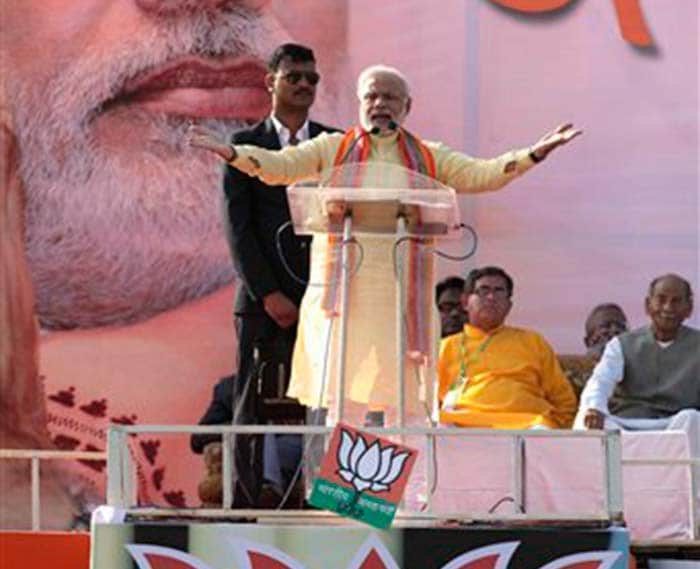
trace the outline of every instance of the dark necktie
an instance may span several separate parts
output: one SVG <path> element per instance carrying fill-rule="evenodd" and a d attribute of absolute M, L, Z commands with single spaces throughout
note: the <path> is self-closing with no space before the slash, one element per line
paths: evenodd
<path fill-rule="evenodd" d="M 291 133 L 288 141 L 288 144 L 291 146 L 295 146 L 300 142 L 296 135 L 296 133 L 292 134 Z"/>

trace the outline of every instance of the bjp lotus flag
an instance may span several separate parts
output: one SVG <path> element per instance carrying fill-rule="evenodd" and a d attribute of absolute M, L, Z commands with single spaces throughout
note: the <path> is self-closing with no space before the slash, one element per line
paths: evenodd
<path fill-rule="evenodd" d="M 323 457 L 319 476 L 314 483 L 310 503 L 316 507 L 329 510 L 383 529 L 391 525 L 417 455 L 418 451 L 386 439 L 362 432 L 340 422 L 334 430 L 327 453 Z"/>

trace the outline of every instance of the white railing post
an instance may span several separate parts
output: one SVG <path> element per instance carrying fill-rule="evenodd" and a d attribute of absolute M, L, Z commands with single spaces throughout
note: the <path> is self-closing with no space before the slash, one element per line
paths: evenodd
<path fill-rule="evenodd" d="M 690 490 L 689 503 L 689 512 L 691 528 L 691 537 L 694 541 L 698 539 L 698 529 L 696 521 L 697 519 L 697 501 L 696 497 L 697 487 L 695 476 L 696 469 L 699 467 L 697 458 L 693 457 L 689 463 L 689 484 Z"/>
<path fill-rule="evenodd" d="M 524 438 L 520 435 L 515 435 L 512 440 L 513 458 L 513 472 L 514 494 L 514 505 L 516 513 L 525 513 L 525 462 L 524 458 L 525 446 Z"/>
<path fill-rule="evenodd" d="M 40 472 L 39 457 L 34 455 L 31 459 L 31 508 L 32 530 L 35 531 L 40 531 Z"/>
<path fill-rule="evenodd" d="M 604 447 L 604 479 L 606 482 L 606 493 L 605 491 L 607 513 L 611 520 L 618 522 L 623 521 L 623 499 L 622 462 L 621 431 L 606 431 L 605 435 L 601 440 Z"/>
<path fill-rule="evenodd" d="M 435 436 L 427 433 L 426 438 L 426 452 L 427 456 L 425 457 L 427 477 L 426 498 L 426 508 L 428 513 L 432 513 L 432 498 L 433 490 L 436 486 L 437 482 L 436 478 L 437 474 L 435 470 L 436 448 L 436 443 Z"/>
<path fill-rule="evenodd" d="M 229 432 L 222 433 L 222 505 L 223 509 L 231 509 L 233 504 L 233 486 L 234 482 L 233 473 L 233 461 L 232 457 L 233 445 L 236 444 L 236 435 Z"/>
<path fill-rule="evenodd" d="M 121 458 L 121 436 L 116 426 L 110 426 L 107 435 L 107 497 L 107 505 L 117 507 L 125 507 L 123 490 L 123 482 L 122 478 L 123 474 Z"/>

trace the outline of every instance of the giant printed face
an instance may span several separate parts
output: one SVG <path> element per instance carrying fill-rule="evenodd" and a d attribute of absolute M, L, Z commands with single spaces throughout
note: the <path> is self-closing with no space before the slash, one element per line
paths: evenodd
<path fill-rule="evenodd" d="M 320 69 L 336 70 L 343 39 L 342 0 L 315 5 L 306 0 L 271 2 L 267 0 L 3 0 L 3 32 L 0 36 L 0 57 L 9 107 L 20 148 L 20 173 L 26 189 L 26 247 L 37 297 L 37 308 L 43 326 L 63 328 L 118 324 L 139 320 L 213 290 L 232 279 L 231 261 L 220 225 L 221 166 L 216 159 L 184 145 L 184 131 L 195 120 L 224 134 L 264 117 L 270 105 L 264 82 L 266 59 L 278 44 L 291 40 L 306 43 L 316 51 Z M 330 121 L 330 104 L 337 96 L 332 77 L 327 73 L 313 113 Z"/>

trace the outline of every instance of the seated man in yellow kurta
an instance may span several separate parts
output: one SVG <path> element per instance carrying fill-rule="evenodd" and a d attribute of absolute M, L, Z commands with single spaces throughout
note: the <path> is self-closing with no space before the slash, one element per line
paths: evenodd
<path fill-rule="evenodd" d="M 441 422 L 469 427 L 486 428 L 524 429 L 536 427 L 557 428 L 570 428 L 577 406 L 573 389 L 562 372 L 553 350 L 541 335 L 533 331 L 505 325 L 505 320 L 512 306 L 513 280 L 503 269 L 496 267 L 484 267 L 470 272 L 467 278 L 462 299 L 469 316 L 469 323 L 465 325 L 462 332 L 449 336 L 442 341 L 438 363 L 440 411 Z"/>
<path fill-rule="evenodd" d="M 277 151 L 242 145 L 231 146 L 206 129 L 195 127 L 190 131 L 190 144 L 216 153 L 233 166 L 270 184 L 288 184 L 315 177 L 335 167 L 356 162 L 399 165 L 439 181 L 461 193 L 489 192 L 499 189 L 540 162 L 554 149 L 570 141 L 580 133 L 568 123 L 549 133 L 530 147 L 512 151 L 488 160 L 477 159 L 451 149 L 440 143 L 423 141 L 402 126 L 411 108 L 410 88 L 405 77 L 396 69 L 379 65 L 365 69 L 358 78 L 358 89 L 360 126 L 349 129 L 346 133 L 323 134 L 309 141 Z M 348 322 L 349 338 L 346 360 L 346 403 L 385 409 L 397 406 L 396 378 L 398 357 L 396 347 L 395 288 L 385 278 L 393 274 L 391 242 L 382 244 L 377 238 L 365 238 L 362 244 L 364 253 L 361 269 L 352 277 L 349 298 Z M 338 327 L 331 324 L 338 310 L 329 310 L 330 280 L 326 278 L 335 254 L 324 235 L 316 235 L 312 245 L 310 282 L 327 284 L 323 287 L 309 287 L 300 307 L 300 321 L 293 361 L 289 394 L 310 407 L 328 407 L 334 388 Z M 422 326 L 421 346 L 412 346 L 409 326 L 408 351 L 423 358 L 413 358 L 406 370 L 407 414 L 426 418 L 426 409 L 431 401 L 434 367 L 424 363 L 433 361 L 434 342 L 430 341 L 431 326 Z M 422 270 L 417 288 L 429 295 L 429 303 L 416 302 L 405 310 L 409 316 L 426 307 L 433 312 L 434 270 Z M 421 320 L 428 323 L 434 317 L 432 313 Z"/>

